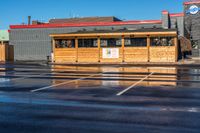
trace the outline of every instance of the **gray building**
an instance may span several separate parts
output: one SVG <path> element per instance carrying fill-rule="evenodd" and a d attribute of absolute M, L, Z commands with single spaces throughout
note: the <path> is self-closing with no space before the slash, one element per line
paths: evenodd
<path fill-rule="evenodd" d="M 192 43 L 193 51 L 193 56 L 195 56 L 199 57 L 200 55 L 200 1 L 196 1 L 192 2 L 185 2 L 184 5 L 184 21 L 185 35 L 186 37 L 191 39 Z"/>
<path fill-rule="evenodd" d="M 167 11 L 163 11 L 161 14 L 161 20 L 130 21 L 122 21 L 114 17 L 93 17 L 83 18 L 61 19 L 53 19 L 46 23 L 42 23 L 35 21 L 28 25 L 10 25 L 10 42 L 14 47 L 14 52 L 15 60 L 46 60 L 47 56 L 51 56 L 51 39 L 48 34 L 57 33 L 67 33 L 83 31 L 106 30 L 116 30 L 121 29 L 134 30 L 146 28 L 155 28 L 172 29 L 176 28 L 180 36 L 187 36 L 191 38 L 195 44 L 194 51 L 194 56 L 199 56 L 199 48 L 200 40 L 199 42 L 200 32 L 200 24 L 198 23 L 200 18 L 200 11 L 199 13 L 200 6 L 200 2 L 184 2 L 184 13 L 170 13 Z M 194 10 L 190 7 L 194 5 L 199 6 L 197 13 L 191 12 Z"/>

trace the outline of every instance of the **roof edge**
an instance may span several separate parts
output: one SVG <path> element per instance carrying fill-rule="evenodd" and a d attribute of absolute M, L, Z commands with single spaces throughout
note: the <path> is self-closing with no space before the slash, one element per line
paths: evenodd
<path fill-rule="evenodd" d="M 131 35 L 139 34 L 137 35 L 141 34 L 139 35 L 146 33 L 150 34 L 148 35 L 157 34 L 164 34 L 168 33 L 170 34 L 177 35 L 177 31 L 176 29 L 172 30 L 173 29 L 169 30 L 161 29 L 164 31 L 158 31 L 160 30 L 156 31 L 157 30 L 148 31 L 142 30 L 144 31 L 137 30 L 133 31 L 129 30 L 130 31 L 126 30 L 128 31 L 112 31 L 103 33 L 96 31 L 98 32 L 92 32 L 82 33 L 78 32 L 74 33 L 58 33 L 54 34 L 56 33 L 49 34 L 50 37 L 54 37 L 67 36 L 77 36 L 75 35 L 84 36 L 96 36 L 111 35 L 109 34 L 116 35 L 124 35 L 133 34 Z"/>
<path fill-rule="evenodd" d="M 126 21 L 110 22 L 87 22 L 75 24 L 76 23 L 70 23 L 54 24 L 48 24 L 50 23 L 46 24 L 32 25 L 10 25 L 10 29 L 20 29 L 37 28 L 53 28 L 70 27 L 82 27 L 99 26 L 110 26 L 125 25 L 142 24 L 160 24 L 163 22 L 160 20 L 134 20 L 130 21 Z"/>
<path fill-rule="evenodd" d="M 184 13 L 172 13 L 171 12 L 170 17 L 183 17 L 184 15 Z"/>
<path fill-rule="evenodd" d="M 194 4 L 199 4 L 200 2 L 200 1 L 190 1 L 182 3 L 185 5 Z"/>

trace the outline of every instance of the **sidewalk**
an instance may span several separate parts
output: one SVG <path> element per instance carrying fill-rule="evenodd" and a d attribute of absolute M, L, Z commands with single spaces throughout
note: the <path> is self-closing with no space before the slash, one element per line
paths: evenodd
<path fill-rule="evenodd" d="M 177 62 L 139 62 L 123 63 L 125 62 L 121 63 L 51 63 L 51 62 L 48 64 L 53 65 L 64 65 L 79 66 L 99 66 L 97 65 L 101 66 L 108 65 L 106 66 L 110 65 L 114 65 L 129 66 L 189 66 L 198 67 L 196 66 L 200 67 L 200 58 L 198 59 L 188 59 L 180 60 Z"/>
<path fill-rule="evenodd" d="M 178 63 L 183 64 L 189 64 L 194 65 L 192 64 L 196 65 L 200 65 L 200 57 L 193 57 L 189 59 L 179 60 Z"/>
<path fill-rule="evenodd" d="M 200 67 L 200 57 L 198 58 L 192 58 L 181 60 L 180 60 L 177 62 L 138 62 L 124 63 L 126 62 L 118 63 L 55 63 L 44 61 L 17 61 L 13 63 L 14 62 L 0 62 L 0 64 L 8 64 L 25 65 L 37 65 L 41 66 L 54 65 L 60 65 L 77 66 L 108 66 L 112 65 L 129 66 L 181 66 Z"/>

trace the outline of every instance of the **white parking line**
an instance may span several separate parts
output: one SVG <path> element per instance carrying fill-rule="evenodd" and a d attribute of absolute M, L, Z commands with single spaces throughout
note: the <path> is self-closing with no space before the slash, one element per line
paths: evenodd
<path fill-rule="evenodd" d="M 53 85 L 40 88 L 39 89 L 31 90 L 31 92 L 35 92 L 45 90 L 50 88 L 55 87 L 62 85 L 68 84 L 73 82 L 85 79 L 98 75 L 101 75 L 99 74 L 95 74 L 85 77 L 83 77 L 78 79 L 72 80 L 58 84 Z"/>
<path fill-rule="evenodd" d="M 154 74 L 154 72 L 151 73 L 145 77 L 143 78 L 139 81 L 132 85 L 120 92 L 115 95 L 120 96 L 129 90 L 134 87 L 138 84 L 142 82 L 150 76 Z"/>

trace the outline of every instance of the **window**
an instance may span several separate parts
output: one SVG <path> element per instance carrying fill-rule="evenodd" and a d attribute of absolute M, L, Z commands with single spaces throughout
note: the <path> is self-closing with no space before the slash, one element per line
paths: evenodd
<path fill-rule="evenodd" d="M 151 46 L 174 46 L 175 44 L 174 45 L 175 41 L 174 43 L 174 38 L 170 37 L 153 37 L 155 38 L 151 38 Z"/>
<path fill-rule="evenodd" d="M 97 40 L 98 39 L 79 39 L 78 42 L 78 47 L 98 47 Z"/>
<path fill-rule="evenodd" d="M 57 39 L 59 40 L 55 40 L 55 47 L 58 48 L 75 48 L 75 40 L 73 39 Z"/>
<path fill-rule="evenodd" d="M 147 45 L 147 38 L 125 38 L 125 47 L 146 47 Z"/>
<path fill-rule="evenodd" d="M 109 38 L 107 39 L 101 39 L 101 47 L 121 47 L 122 46 L 121 39 L 117 38 Z"/>

